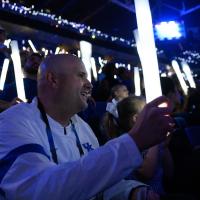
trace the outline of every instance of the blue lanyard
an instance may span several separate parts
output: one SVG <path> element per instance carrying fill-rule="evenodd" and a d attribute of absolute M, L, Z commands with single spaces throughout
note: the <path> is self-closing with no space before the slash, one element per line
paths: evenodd
<path fill-rule="evenodd" d="M 57 165 L 58 163 L 57 155 L 54 142 L 51 129 L 49 124 L 48 119 L 47 117 L 44 109 L 43 106 L 40 101 L 38 97 L 38 108 L 40 111 L 42 119 L 45 123 L 46 125 L 46 131 L 47 135 L 50 148 L 50 149 L 52 156 L 53 160 Z"/>
<path fill-rule="evenodd" d="M 44 108 L 39 99 L 38 97 L 38 108 L 40 111 L 42 118 L 42 119 L 45 123 L 46 125 L 46 131 L 48 139 L 48 141 L 50 146 L 50 150 L 52 155 L 53 160 L 57 165 L 58 163 L 57 155 L 56 151 L 55 146 L 53 139 L 52 133 L 47 116 L 45 112 Z M 76 144 L 78 148 L 80 155 L 81 157 L 84 154 L 80 141 L 74 124 L 71 119 L 70 121 L 72 126 L 72 131 L 74 132 L 76 139 Z M 103 199 L 102 194 L 103 193 L 98 193 L 100 194 L 96 195 L 94 200 L 101 200 Z M 0 192 L 1 194 L 1 190 Z"/>
<path fill-rule="evenodd" d="M 56 150 L 53 138 L 51 129 L 49 123 L 48 119 L 43 106 L 40 101 L 38 97 L 38 108 L 40 111 L 42 118 L 43 122 L 44 121 L 46 125 L 46 131 L 47 135 L 50 148 L 50 149 L 52 156 L 54 162 L 58 164 L 58 162 Z M 74 123 L 70 120 L 72 127 L 72 131 L 74 132 L 76 139 L 76 144 L 78 148 L 80 155 L 81 157 L 84 153 L 80 142 L 80 140 L 77 133 Z"/>
<path fill-rule="evenodd" d="M 81 143 L 76 130 L 74 123 L 70 120 L 72 127 L 72 131 L 74 132 L 76 139 L 76 144 L 79 150 L 80 155 L 81 157 L 84 153 L 82 148 Z"/>

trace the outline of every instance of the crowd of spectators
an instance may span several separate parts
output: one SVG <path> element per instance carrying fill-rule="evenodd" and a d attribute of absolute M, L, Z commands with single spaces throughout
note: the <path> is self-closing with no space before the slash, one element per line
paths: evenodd
<path fill-rule="evenodd" d="M 81 126 L 77 128 L 83 129 L 87 132 L 87 136 L 92 142 L 92 144 L 85 142 L 82 149 L 79 139 L 76 138 L 76 144 L 80 155 L 85 154 L 86 148 L 88 155 L 92 149 L 105 144 L 113 144 L 107 142 L 128 132 L 137 124 L 138 117 L 145 106 L 145 92 L 139 98 L 134 95 L 134 88 L 133 71 L 123 67 L 117 68 L 113 62 L 109 62 L 102 68 L 102 72 L 97 81 L 92 80 L 92 85 L 87 80 L 86 74 L 83 69 L 78 75 L 81 80 L 84 79 L 83 88 L 85 89 L 80 89 L 81 97 L 87 105 L 79 105 L 82 109 L 72 107 L 76 102 L 75 94 L 69 91 L 76 92 L 75 88 L 80 79 L 72 80 L 74 71 L 69 67 L 75 64 L 80 65 L 84 69 L 80 60 L 71 55 L 52 55 L 46 58 L 39 53 L 27 52 L 21 51 L 22 68 L 24 76 L 24 83 L 27 102 L 30 103 L 27 108 L 23 102 L 18 98 L 15 81 L 12 61 L 10 64 L 4 90 L 0 92 L 0 109 L 3 111 L 0 120 L 3 120 L 1 129 L 7 133 L 6 126 L 11 126 L 10 130 L 15 138 L 17 133 L 12 129 L 14 121 L 10 124 L 10 119 L 4 119 L 18 113 L 22 115 L 22 120 L 29 118 L 34 114 L 29 110 L 29 106 L 36 112 L 37 109 L 35 105 L 41 101 L 47 114 L 46 129 L 53 124 L 56 132 L 64 128 L 64 136 L 69 128 L 68 125 L 73 129 L 73 123 L 79 122 Z M 168 98 L 169 103 L 173 110 L 172 115 L 176 125 L 173 131 L 167 139 L 149 144 L 142 151 L 143 161 L 138 161 L 133 168 L 134 169 L 114 181 L 110 171 L 103 177 L 102 171 L 96 171 L 100 173 L 98 177 L 100 182 L 96 187 L 91 187 L 91 194 L 89 191 L 79 199 L 92 198 L 90 197 L 109 199 L 121 199 L 126 197 L 128 199 L 145 199 L 141 197 L 146 191 L 145 198 L 154 199 L 183 199 L 197 200 L 200 196 L 198 185 L 200 178 L 199 167 L 200 169 L 200 98 L 199 100 L 200 89 L 199 80 L 195 79 L 197 88 L 189 88 L 187 96 L 183 94 L 174 74 L 172 77 L 161 77 L 161 86 L 163 94 Z M 34 184 L 33 180 L 24 180 L 24 185 L 8 176 L 3 189 L 0 184 L 1 189 L 0 194 L 12 199 L 17 195 L 16 199 L 25 199 L 30 196 L 26 193 L 28 190 L 26 184 Z M 6 38 L 6 31 L 0 25 L 0 64 L 1 70 L 5 58 L 10 58 L 11 50 L 3 44 Z M 67 123 L 61 120 L 61 116 L 66 109 L 64 100 L 71 105 L 72 112 Z M 62 163 L 78 160 L 80 156 L 74 156 L 67 158 L 58 152 L 58 160 L 54 162 Z M 56 173 L 55 178 L 62 176 L 61 171 L 54 171 L 46 168 L 43 160 L 43 167 L 47 170 L 43 177 L 49 185 L 48 179 L 52 173 Z M 56 145 L 74 145 L 73 142 L 62 143 L 62 137 L 55 141 Z M 45 197 L 45 193 L 40 192 L 38 187 L 34 199 Z M 24 160 L 16 157 L 18 161 L 16 165 L 21 165 L 21 162 L 32 161 L 23 156 Z M 16 170 L 12 168 L 10 173 L 16 173 L 24 170 L 15 166 Z M 56 195 L 60 200 L 63 189 L 59 183 L 60 188 Z M 41 173 L 42 169 L 33 170 L 31 166 L 26 165 L 27 169 L 31 169 L 35 173 Z M 96 137 L 90 135 L 93 134 L 83 120 L 84 120 L 90 125 L 96 136 Z M 67 70 L 71 73 L 71 77 L 63 77 Z M 34 181 L 44 188 L 39 179 Z M 52 193 L 55 192 L 50 183 L 49 187 Z M 39 86 L 37 82 L 38 68 L 39 70 Z M 110 162 L 105 157 L 102 163 Z M 111 182 L 105 180 L 107 174 Z M 12 186 L 12 180 L 16 181 L 16 185 Z M 38 122 L 35 117 L 39 117 L 34 115 L 34 123 Z M 33 159 L 45 159 L 38 157 L 33 157 Z M 91 181 L 87 186 L 95 184 Z M 68 139 L 74 141 L 71 135 Z M 68 148 L 72 151 L 76 151 L 74 148 Z M 65 61 L 69 66 L 64 67 Z M 151 128 L 146 127 L 149 131 L 151 134 Z M 157 128 L 163 124 L 156 124 Z M 103 198 L 102 191 L 106 191 Z M 74 197 L 71 193 L 67 197 Z M 72 188 L 73 184 L 66 186 Z M 20 195 L 18 187 L 22 190 Z M 31 113 L 26 114 L 26 109 Z M 0 138 L 1 143 L 3 141 L 7 144 L 4 140 Z M 73 172 L 78 173 L 78 168 Z M 63 177 L 62 183 L 66 184 Z M 95 159 L 92 156 L 87 159 Z M 32 125 L 28 128 L 34 129 Z M 109 190 L 108 187 L 115 186 Z M 0 137 L 4 137 L 4 132 L 3 133 Z M 0 152 L 4 151 L 0 147 Z M 84 170 L 90 166 L 85 166 Z M 124 172 L 120 168 L 119 172 Z M 44 128 L 40 123 L 41 129 Z M 54 112 L 57 110 L 60 114 Z M 79 176 L 85 176 L 80 173 Z M 86 181 L 86 178 L 80 179 Z M 116 186 L 113 184 L 119 182 Z M 36 190 L 30 190 L 32 193 Z M 2 160 L 5 158 L 1 155 Z M 64 84 L 67 79 L 66 86 Z M 38 141 L 34 140 L 38 145 Z M 141 165 L 139 169 L 137 165 Z M 23 173 L 19 176 L 23 177 Z M 72 193 L 76 190 L 72 189 Z M 96 156 L 96 161 L 99 161 Z M 39 88 L 39 95 L 37 91 Z"/>

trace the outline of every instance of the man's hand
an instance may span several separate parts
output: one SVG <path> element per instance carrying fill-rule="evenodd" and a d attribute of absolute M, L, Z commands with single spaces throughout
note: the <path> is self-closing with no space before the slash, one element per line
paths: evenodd
<path fill-rule="evenodd" d="M 174 126 L 174 122 L 170 115 L 172 111 L 172 107 L 168 106 L 169 107 L 158 107 L 160 104 L 165 103 L 169 104 L 167 98 L 163 96 L 154 100 L 146 105 L 143 110 L 139 115 L 137 120 L 134 126 L 129 132 L 130 135 L 133 139 L 137 145 L 140 150 L 143 150 L 159 143 L 165 140 L 167 136 L 167 133 L 172 131 Z"/>

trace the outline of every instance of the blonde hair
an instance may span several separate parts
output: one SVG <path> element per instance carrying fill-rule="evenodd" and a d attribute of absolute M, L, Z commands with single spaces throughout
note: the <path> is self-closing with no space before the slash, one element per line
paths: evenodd
<path fill-rule="evenodd" d="M 114 138 L 120 135 L 125 132 L 129 131 L 132 127 L 134 124 L 132 118 L 135 114 L 139 114 L 143 108 L 145 104 L 145 100 L 144 97 L 130 96 L 122 100 L 117 104 L 117 108 L 119 116 L 118 118 L 115 118 L 112 114 L 108 113 L 105 114 L 102 121 L 102 125 L 101 127 L 104 135 L 106 135 L 110 140 L 110 138 Z"/>
<path fill-rule="evenodd" d="M 132 119 L 134 115 L 139 114 L 142 110 L 145 104 L 145 100 L 144 97 L 133 96 L 129 96 L 121 101 L 117 104 L 118 118 L 119 127 L 121 128 L 121 131 L 126 132 L 130 130 L 134 124 L 133 119 Z"/>

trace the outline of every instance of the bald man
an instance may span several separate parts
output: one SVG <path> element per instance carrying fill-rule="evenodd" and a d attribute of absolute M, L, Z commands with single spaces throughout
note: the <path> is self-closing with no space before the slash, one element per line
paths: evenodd
<path fill-rule="evenodd" d="M 76 114 L 87 107 L 87 99 L 91 95 L 92 85 L 87 79 L 87 73 L 84 65 L 80 59 L 72 55 L 63 55 L 59 54 L 46 58 L 40 65 L 38 76 L 38 96 L 33 100 L 31 104 L 23 103 L 17 105 L 0 114 L 0 188 L 1 198 L 27 200 L 49 200 L 53 199 L 58 200 L 86 200 L 96 196 L 103 191 L 117 183 L 129 174 L 134 169 L 140 166 L 142 162 L 140 151 L 158 143 L 165 139 L 167 132 L 172 131 L 172 120 L 170 116 L 171 108 L 159 108 L 158 105 L 166 101 L 166 98 L 161 97 L 146 105 L 134 127 L 127 133 L 120 137 L 109 142 L 103 146 L 98 148 L 98 142 L 89 126 L 80 118 Z M 126 199 L 134 187 L 134 183 L 130 183 L 128 191 L 119 191 L 115 194 L 116 188 L 113 193 L 107 194 L 104 199 Z M 112 194 L 120 196 L 112 196 Z"/>

